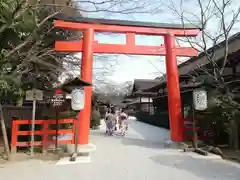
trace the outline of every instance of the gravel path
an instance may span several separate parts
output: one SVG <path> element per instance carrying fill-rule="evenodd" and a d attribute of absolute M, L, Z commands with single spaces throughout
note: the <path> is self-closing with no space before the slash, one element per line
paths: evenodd
<path fill-rule="evenodd" d="M 163 143 L 167 139 L 170 133 L 166 130 L 148 125 L 135 121 L 131 122 L 128 134 L 124 138 L 120 136 L 116 135 L 112 137 L 108 137 L 104 135 L 104 127 L 97 131 L 91 132 L 91 142 L 97 146 L 97 150 L 91 154 L 91 163 L 85 164 L 77 164 L 57 166 L 53 162 L 49 162 L 37 160 L 31 160 L 10 164 L 0 169 L 0 180 L 57 180 L 161 180 L 170 180 L 183 179 L 181 178 L 192 180 L 240 180 L 240 165 L 219 159 L 213 158 L 206 159 L 201 156 L 191 153 L 183 153 L 178 150 L 164 148 Z"/>

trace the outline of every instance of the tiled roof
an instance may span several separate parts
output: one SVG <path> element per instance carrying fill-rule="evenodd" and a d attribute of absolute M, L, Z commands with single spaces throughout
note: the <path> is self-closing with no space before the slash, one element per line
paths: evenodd
<path fill-rule="evenodd" d="M 194 57 L 193 57 L 187 61 L 184 62 L 179 65 L 178 64 L 179 74 L 180 78 L 186 76 L 186 77 L 192 72 L 199 68 L 199 66 L 204 66 L 208 64 L 210 62 L 206 59 L 208 58 L 204 58 L 204 53 L 200 53 L 198 56 Z M 240 32 L 235 34 L 228 39 L 229 47 L 228 45 L 229 51 L 228 49 L 229 54 L 235 54 L 235 53 L 240 51 Z M 218 59 L 218 60 L 222 58 L 224 54 L 224 49 L 222 49 L 223 45 L 224 45 L 225 41 L 220 42 L 220 43 L 213 47 L 208 49 L 209 53 L 210 52 L 214 50 L 216 55 L 216 58 L 214 59 Z M 158 88 L 165 84 L 167 80 L 165 78 L 161 78 L 163 79 L 156 85 L 150 88 L 144 90 L 146 91 L 150 91 Z"/>

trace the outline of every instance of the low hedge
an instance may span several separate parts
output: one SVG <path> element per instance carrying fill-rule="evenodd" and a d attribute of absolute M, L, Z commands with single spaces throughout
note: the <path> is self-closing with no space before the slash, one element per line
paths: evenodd
<path fill-rule="evenodd" d="M 92 110 L 91 115 L 91 128 L 95 129 L 96 128 L 99 126 L 100 126 L 100 122 L 101 118 L 100 112 L 96 110 Z"/>

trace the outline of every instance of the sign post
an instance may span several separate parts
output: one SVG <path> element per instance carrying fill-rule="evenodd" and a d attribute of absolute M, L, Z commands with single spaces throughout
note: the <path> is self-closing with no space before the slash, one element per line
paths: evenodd
<path fill-rule="evenodd" d="M 43 92 L 41 90 L 33 89 L 31 90 L 26 92 L 26 100 L 34 101 L 33 102 L 32 111 L 32 115 L 31 132 L 31 156 L 34 156 L 34 146 L 35 136 L 34 138 L 35 132 L 35 122 L 36 106 L 36 101 L 39 100 L 43 100 Z"/>
<path fill-rule="evenodd" d="M 57 89 L 55 92 L 55 94 L 52 98 L 51 101 L 54 108 L 55 106 L 56 114 L 56 127 L 55 148 L 57 151 L 58 147 L 58 139 L 59 123 L 59 109 L 62 105 L 64 103 L 65 99 L 61 91 L 62 90 Z"/>
<path fill-rule="evenodd" d="M 79 115 L 80 109 L 81 111 L 84 107 L 84 99 L 85 93 L 83 88 L 76 88 L 72 90 L 71 97 L 71 106 L 74 111 L 78 112 Z M 76 116 L 76 121 L 75 134 L 74 132 L 75 137 L 74 142 L 75 140 L 74 149 L 74 153 L 70 159 L 70 161 L 75 161 L 76 158 L 78 154 L 78 137 L 79 125 L 79 121 L 77 117 Z"/>
<path fill-rule="evenodd" d="M 192 109 L 193 113 L 192 111 L 193 116 L 192 114 L 193 124 L 193 146 L 196 150 L 198 146 L 197 139 L 198 141 L 197 129 L 197 125 L 195 117 L 195 110 L 203 111 L 203 110 L 207 109 L 207 102 L 208 104 L 207 97 L 207 92 L 205 90 L 201 89 L 197 89 L 193 91 L 193 107 Z"/>

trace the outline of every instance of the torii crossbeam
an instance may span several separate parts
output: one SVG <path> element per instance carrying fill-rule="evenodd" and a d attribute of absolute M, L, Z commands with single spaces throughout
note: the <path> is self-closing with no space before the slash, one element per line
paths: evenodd
<path fill-rule="evenodd" d="M 188 47 L 180 47 L 175 45 L 175 37 L 196 37 L 200 30 L 196 25 L 186 25 L 155 23 L 116 20 L 102 19 L 67 17 L 61 15 L 54 20 L 54 26 L 60 28 L 77 30 L 83 32 L 83 40 L 75 41 L 57 41 L 55 44 L 56 51 L 67 52 L 83 52 L 81 70 L 81 78 L 85 81 L 92 82 L 93 53 L 125 54 L 140 55 L 166 56 L 167 87 L 168 89 L 168 101 L 170 125 L 171 136 L 171 140 L 177 142 L 183 141 L 183 121 L 182 117 L 178 70 L 176 58 L 178 56 L 189 57 L 198 55 L 195 49 Z M 88 144 L 89 137 L 90 117 L 91 107 L 92 87 L 85 87 L 85 106 L 84 110 L 80 112 L 79 135 L 79 141 L 78 143 L 83 145 Z M 126 44 L 110 44 L 100 43 L 94 40 L 94 32 L 105 32 L 122 33 L 126 34 Z M 135 35 L 139 35 L 146 35 L 163 36 L 165 45 L 157 46 L 153 46 L 135 45 Z"/>

